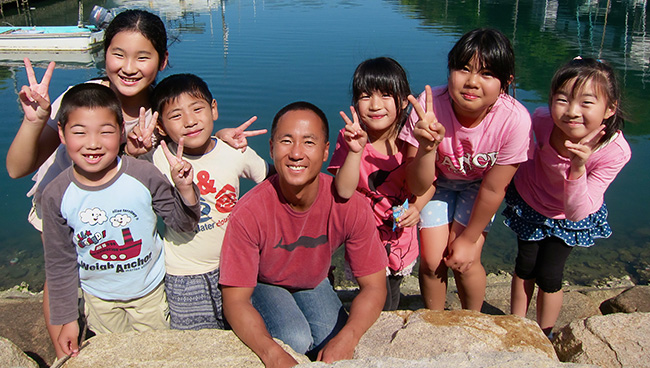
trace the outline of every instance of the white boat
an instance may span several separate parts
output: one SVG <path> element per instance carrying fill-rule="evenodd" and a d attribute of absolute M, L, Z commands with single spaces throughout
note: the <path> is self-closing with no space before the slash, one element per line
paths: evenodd
<path fill-rule="evenodd" d="M 11 27 L 5 26 L 0 26 L 0 51 L 82 51 L 91 50 L 101 45 L 104 37 L 104 30 L 91 25 L 92 26 L 34 26 L 36 27 L 20 26 Z"/>

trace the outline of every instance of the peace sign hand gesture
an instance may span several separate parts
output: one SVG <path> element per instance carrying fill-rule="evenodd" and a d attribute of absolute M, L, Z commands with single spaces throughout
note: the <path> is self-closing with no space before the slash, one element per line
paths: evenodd
<path fill-rule="evenodd" d="M 137 157 L 150 151 L 153 145 L 153 139 L 152 139 L 158 120 L 159 112 L 154 112 L 148 127 L 146 121 L 146 109 L 140 106 L 138 124 L 127 134 L 127 141 L 126 150 L 129 155 Z"/>
<path fill-rule="evenodd" d="M 426 84 L 425 88 L 426 98 L 426 109 L 425 111 L 415 97 L 411 95 L 407 96 L 409 101 L 418 115 L 419 119 L 414 128 L 414 135 L 421 147 L 427 152 L 435 150 L 445 136 L 445 130 L 444 125 L 440 124 L 434 113 L 433 104 L 432 90 L 430 86 Z"/>
<path fill-rule="evenodd" d="M 345 140 L 348 145 L 350 151 L 354 153 L 359 153 L 363 151 L 365 146 L 367 142 L 368 136 L 366 131 L 360 126 L 358 114 L 356 112 L 354 106 L 350 106 L 350 109 L 353 120 L 352 120 L 342 111 L 340 111 L 340 115 L 346 123 L 345 128 L 344 136 Z"/>
<path fill-rule="evenodd" d="M 254 130 L 250 131 L 245 131 L 253 122 L 257 120 L 257 116 L 254 116 L 236 128 L 226 128 L 219 130 L 216 134 L 217 138 L 222 140 L 232 147 L 236 149 L 241 149 L 243 153 L 247 147 L 247 137 L 255 136 L 267 133 L 267 129 Z"/>
<path fill-rule="evenodd" d="M 29 86 L 23 86 L 19 93 L 19 97 L 24 113 L 25 121 L 32 124 L 37 124 L 44 125 L 50 117 L 51 107 L 48 91 L 50 82 L 55 66 L 55 62 L 50 62 L 40 83 L 36 79 L 34 70 L 29 58 L 24 58 L 24 62 L 26 73 L 28 78 Z"/>
<path fill-rule="evenodd" d="M 183 159 L 184 138 L 182 136 L 178 143 L 177 151 L 176 155 L 172 154 L 165 141 L 161 141 L 161 145 L 164 153 L 170 166 L 171 177 L 175 185 L 181 194 L 189 204 L 193 205 L 199 200 L 192 187 L 193 181 L 193 169 L 190 163 Z"/>
<path fill-rule="evenodd" d="M 569 177 L 570 180 L 574 180 L 581 177 L 585 173 L 586 169 L 585 165 L 588 159 L 598 146 L 600 140 L 605 133 L 604 129 L 607 127 L 602 123 L 600 126 L 589 133 L 577 143 L 573 143 L 567 139 L 564 144 L 569 153 L 569 158 L 571 162 Z"/>

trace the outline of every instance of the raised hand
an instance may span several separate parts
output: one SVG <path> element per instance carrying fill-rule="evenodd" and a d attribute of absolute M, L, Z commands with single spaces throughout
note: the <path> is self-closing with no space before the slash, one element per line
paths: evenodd
<path fill-rule="evenodd" d="M 350 109 L 353 120 L 351 120 L 343 111 L 339 111 L 341 116 L 345 122 L 345 129 L 344 136 L 345 140 L 348 145 L 350 151 L 356 153 L 362 152 L 367 142 L 368 137 L 367 133 L 361 126 L 359 122 L 359 118 L 354 106 L 350 106 Z"/>
<path fill-rule="evenodd" d="M 409 101 L 413 107 L 419 119 L 414 128 L 414 135 L 421 147 L 428 152 L 434 150 L 442 140 L 445 134 L 445 130 L 444 125 L 440 124 L 434 113 L 433 104 L 432 90 L 430 86 L 426 84 L 425 88 L 426 100 L 426 110 L 422 108 L 422 107 L 415 97 L 411 95 L 407 96 Z"/>
<path fill-rule="evenodd" d="M 157 124 L 159 114 L 155 111 L 152 115 L 152 119 L 147 127 L 146 118 L 146 109 L 140 106 L 138 123 L 127 135 L 127 145 L 126 147 L 127 153 L 133 156 L 138 156 L 148 152 L 152 149 L 153 143 L 152 137 Z"/>
<path fill-rule="evenodd" d="M 40 82 L 37 81 L 33 67 L 29 59 L 24 57 L 24 63 L 26 72 L 28 79 L 29 86 L 23 86 L 19 93 L 19 97 L 25 116 L 25 120 L 30 123 L 41 124 L 46 123 L 49 118 L 51 110 L 51 106 L 48 91 L 50 82 L 55 66 L 55 62 L 50 62 Z"/>
<path fill-rule="evenodd" d="M 191 164 L 183 159 L 184 137 L 179 139 L 176 155 L 172 154 L 165 141 L 161 141 L 161 145 L 164 153 L 170 166 L 170 170 L 173 182 L 180 191 L 183 188 L 191 187 L 193 180 L 193 169 Z"/>
<path fill-rule="evenodd" d="M 222 140 L 232 147 L 236 149 L 241 149 L 243 153 L 247 147 L 247 137 L 255 136 L 267 133 L 267 129 L 254 130 L 250 131 L 245 131 L 253 122 L 257 120 L 257 116 L 254 116 L 236 128 L 226 128 L 219 130 L 216 134 L 217 138 Z"/>
<path fill-rule="evenodd" d="M 569 152 L 569 159 L 571 160 L 570 179 L 576 179 L 582 176 L 586 170 L 585 166 L 588 159 L 598 146 L 600 140 L 604 134 L 605 125 L 602 124 L 584 137 L 577 143 L 573 143 L 567 139 L 564 144 Z"/>

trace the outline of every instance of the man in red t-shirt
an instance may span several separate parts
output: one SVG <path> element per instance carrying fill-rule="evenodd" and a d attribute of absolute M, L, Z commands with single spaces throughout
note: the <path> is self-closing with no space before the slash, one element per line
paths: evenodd
<path fill-rule="evenodd" d="M 328 124 L 325 115 L 318 107 L 306 102 L 296 102 L 282 108 L 274 117 L 271 134 L 271 154 L 277 173 L 242 197 L 231 215 L 222 250 L 220 283 L 222 287 L 224 314 L 235 333 L 259 356 L 266 366 L 289 367 L 298 363 L 271 338 L 279 338 L 298 352 L 326 362 L 352 358 L 354 350 L 361 337 L 379 316 L 385 300 L 387 255 L 378 236 L 370 208 L 364 198 L 357 193 L 347 201 L 337 196 L 331 176 L 321 173 L 322 164 L 328 159 Z M 361 290 L 351 305 L 349 317 L 327 279 L 332 254 L 341 244 L 345 244 L 345 256 Z"/>

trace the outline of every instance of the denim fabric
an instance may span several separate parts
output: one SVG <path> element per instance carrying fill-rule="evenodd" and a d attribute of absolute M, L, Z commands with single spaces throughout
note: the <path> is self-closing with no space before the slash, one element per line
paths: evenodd
<path fill-rule="evenodd" d="M 320 349 L 341 330 L 347 320 L 347 313 L 326 277 L 316 288 L 292 292 L 282 287 L 260 283 L 255 288 L 251 298 L 252 304 L 261 315 L 271 336 L 279 339 L 290 346 L 298 353 L 307 354 L 310 358 L 314 358 Z"/>

